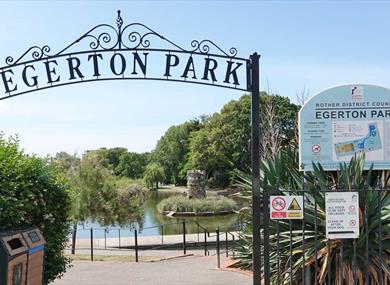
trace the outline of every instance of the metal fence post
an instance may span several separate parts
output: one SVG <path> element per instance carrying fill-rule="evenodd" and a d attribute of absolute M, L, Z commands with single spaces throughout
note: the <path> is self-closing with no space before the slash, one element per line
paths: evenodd
<path fill-rule="evenodd" d="M 138 261 L 138 233 L 136 228 L 134 233 L 135 241 L 135 259 L 137 263 Z"/>
<path fill-rule="evenodd" d="M 197 238 L 199 244 L 199 224 L 197 224 Z"/>
<path fill-rule="evenodd" d="M 77 229 L 77 223 L 76 226 L 73 226 L 72 237 L 72 245 L 71 254 L 75 254 L 76 241 Z"/>
<path fill-rule="evenodd" d="M 217 254 L 217 258 L 218 268 L 220 268 L 220 244 L 219 229 L 217 226 L 216 231 L 216 238 Z"/>
<path fill-rule="evenodd" d="M 107 248 L 107 230 L 105 227 L 104 232 L 104 239 L 105 251 Z"/>
<path fill-rule="evenodd" d="M 233 260 L 235 257 L 235 237 L 233 234 L 232 238 L 233 244 L 233 248 L 232 252 L 233 256 Z"/>
<path fill-rule="evenodd" d="M 119 239 L 119 248 L 121 248 L 121 231 L 119 227 L 118 231 Z"/>
<path fill-rule="evenodd" d="M 183 226 L 183 251 L 185 255 L 186 253 L 186 225 L 184 220 L 182 224 Z"/>
<path fill-rule="evenodd" d="M 228 249 L 228 232 L 225 232 L 225 242 L 226 256 L 227 258 L 229 256 Z"/>
<path fill-rule="evenodd" d="M 90 248 L 91 260 L 92 262 L 94 258 L 93 245 L 93 229 L 91 226 L 90 231 Z"/>
<path fill-rule="evenodd" d="M 161 231 L 162 245 L 164 244 L 164 227 L 165 226 L 161 225 Z"/>
<path fill-rule="evenodd" d="M 206 257 L 207 255 L 207 234 L 205 229 L 204 231 L 204 251 Z"/>

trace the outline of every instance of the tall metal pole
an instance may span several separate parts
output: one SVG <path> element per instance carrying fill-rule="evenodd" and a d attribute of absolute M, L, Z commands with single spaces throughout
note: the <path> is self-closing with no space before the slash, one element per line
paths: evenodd
<path fill-rule="evenodd" d="M 220 231 L 218 226 L 216 229 L 216 247 L 217 263 L 219 269 L 220 267 Z"/>
<path fill-rule="evenodd" d="M 135 246 L 135 256 L 136 262 L 138 262 L 138 258 L 139 260 L 138 255 L 138 233 L 136 228 L 134 232 Z"/>
<path fill-rule="evenodd" d="M 185 221 L 182 222 L 183 236 L 183 253 L 186 254 L 186 226 Z"/>
<path fill-rule="evenodd" d="M 252 171 L 252 209 L 253 231 L 253 285 L 261 285 L 261 262 L 260 239 L 260 147 L 259 143 L 260 137 L 259 100 L 259 61 L 260 55 L 255 53 L 250 56 L 250 78 L 251 104 L 251 149 Z"/>
<path fill-rule="evenodd" d="M 94 254 L 93 249 L 94 251 L 93 240 L 93 228 L 90 228 L 90 253 L 91 261 L 95 260 L 94 259 Z"/>

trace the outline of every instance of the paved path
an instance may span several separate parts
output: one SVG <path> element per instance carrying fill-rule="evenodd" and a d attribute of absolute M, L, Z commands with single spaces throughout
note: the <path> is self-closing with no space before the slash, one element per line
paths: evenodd
<path fill-rule="evenodd" d="M 225 285 L 248 285 L 253 283 L 251 277 L 240 273 L 217 270 L 215 262 L 215 256 L 204 257 L 196 256 L 192 256 L 157 262 L 142 262 L 138 263 L 132 262 L 96 262 L 74 261 L 73 266 L 64 276 L 63 278 L 55 281 L 52 285 L 126 285 Z"/>

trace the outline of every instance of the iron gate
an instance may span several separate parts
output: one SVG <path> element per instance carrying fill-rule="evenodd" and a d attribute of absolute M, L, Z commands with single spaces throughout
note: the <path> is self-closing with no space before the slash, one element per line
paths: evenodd
<path fill-rule="evenodd" d="M 268 186 L 264 188 L 263 205 L 265 205 L 263 213 L 264 219 L 262 234 L 263 239 L 261 249 L 263 257 L 262 272 L 262 284 L 349 284 L 390 284 L 390 189 L 369 189 L 355 190 L 359 195 L 359 224 L 360 234 L 358 239 L 327 239 L 325 229 L 325 194 L 332 191 L 343 192 L 351 190 L 339 189 L 333 189 L 323 190 L 316 187 L 312 189 L 304 189 L 300 191 L 272 189 Z M 270 195 L 302 195 L 304 202 L 303 212 L 304 220 L 270 220 Z"/>

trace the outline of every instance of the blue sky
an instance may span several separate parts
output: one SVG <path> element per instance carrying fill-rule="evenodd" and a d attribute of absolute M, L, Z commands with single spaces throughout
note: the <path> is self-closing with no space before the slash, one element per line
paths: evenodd
<path fill-rule="evenodd" d="M 348 83 L 369 83 L 390 87 L 390 38 L 388 32 L 390 25 L 390 2 L 380 1 L 214 1 L 62 1 L 0 2 L 0 66 L 4 66 L 4 59 L 9 55 L 17 57 L 32 45 L 49 45 L 53 52 L 58 51 L 94 26 L 101 23 L 115 24 L 117 9 L 122 10 L 124 24 L 140 21 L 181 46 L 189 47 L 192 40 L 210 39 L 226 50 L 233 46 L 237 48 L 239 57 L 247 57 L 255 51 L 261 54 L 261 89 L 279 93 L 296 101 L 296 95 L 305 87 L 312 95 L 331 86 Z M 80 154 L 85 150 L 101 147 L 125 146 L 132 151 L 150 151 L 169 126 L 180 123 L 200 115 L 216 112 L 226 103 L 241 96 L 242 92 L 197 85 L 147 81 L 114 81 L 89 83 L 51 89 L 0 101 L 0 129 L 9 135 L 17 133 L 26 152 L 43 155 L 63 150 Z"/>

